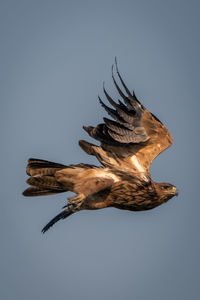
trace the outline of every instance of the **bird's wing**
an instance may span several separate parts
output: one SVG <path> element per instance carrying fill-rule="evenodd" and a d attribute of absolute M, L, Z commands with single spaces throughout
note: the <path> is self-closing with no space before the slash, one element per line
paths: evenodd
<path fill-rule="evenodd" d="M 89 154 L 94 155 L 98 158 L 100 162 L 107 166 L 113 166 L 124 169 L 128 169 L 137 173 L 149 175 L 150 166 L 154 158 L 167 148 L 172 144 L 172 138 L 166 127 L 162 123 L 162 122 L 145 108 L 137 99 L 135 93 L 131 93 L 125 84 L 118 70 L 117 63 L 116 64 L 116 69 L 118 77 L 123 87 L 125 92 L 123 92 L 116 81 L 112 70 L 112 77 L 116 88 L 123 100 L 123 104 L 119 99 L 118 103 L 114 101 L 103 87 L 104 93 L 108 101 L 114 107 L 112 108 L 108 106 L 99 98 L 100 103 L 107 112 L 114 120 L 104 118 L 104 122 L 95 127 L 89 126 L 84 128 L 90 136 L 101 142 L 101 146 L 99 147 L 83 141 L 79 142 L 80 146 Z"/>
<path fill-rule="evenodd" d="M 72 191 L 78 194 L 82 194 L 85 196 L 98 192 L 105 189 L 109 187 L 114 183 L 120 180 L 120 176 L 113 174 L 112 170 L 106 168 L 98 167 L 90 165 L 82 164 L 77 165 L 72 165 L 57 171 L 55 175 L 57 182 L 62 184 L 63 187 L 71 185 L 72 187 Z"/>

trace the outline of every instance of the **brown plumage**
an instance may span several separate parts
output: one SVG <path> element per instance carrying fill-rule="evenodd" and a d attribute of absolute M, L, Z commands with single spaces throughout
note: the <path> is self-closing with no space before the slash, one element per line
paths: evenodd
<path fill-rule="evenodd" d="M 108 106 L 99 98 L 100 103 L 113 120 L 104 118 L 104 123 L 94 126 L 83 127 L 90 136 L 100 142 L 100 146 L 95 145 L 82 140 L 78 142 L 80 146 L 87 154 L 95 156 L 103 166 L 99 167 L 85 164 L 71 165 L 66 166 L 62 164 L 53 163 L 48 161 L 30 158 L 26 168 L 26 173 L 30 176 L 26 182 L 31 186 L 23 192 L 23 196 L 38 196 L 54 194 L 70 191 L 77 194 L 73 197 L 68 198 L 68 202 L 63 211 L 50 221 L 42 230 L 44 234 L 51 226 L 59 220 L 65 218 L 74 213 L 84 209 L 98 209 L 108 207 L 113 207 L 135 211 L 149 210 L 167 201 L 174 196 L 178 194 L 176 187 L 167 183 L 156 183 L 150 177 L 150 167 L 153 159 L 172 144 L 172 137 L 164 125 L 138 101 L 134 93 L 131 93 L 125 84 L 118 70 L 117 63 L 115 60 L 117 76 L 124 90 L 123 92 L 114 76 L 112 67 L 112 76 L 114 84 L 123 102 L 119 101 L 118 103 L 112 99 L 103 86 L 105 96 L 112 107 Z"/>

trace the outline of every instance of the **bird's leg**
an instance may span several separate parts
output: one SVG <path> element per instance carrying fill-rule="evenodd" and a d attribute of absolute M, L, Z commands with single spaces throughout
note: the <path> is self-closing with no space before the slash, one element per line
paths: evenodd
<path fill-rule="evenodd" d="M 84 201 L 85 197 L 85 195 L 83 194 L 78 194 L 77 196 L 73 197 L 69 197 L 68 199 L 69 203 L 68 206 L 72 207 L 72 211 L 73 209 L 77 211 L 78 210 L 80 209 Z"/>

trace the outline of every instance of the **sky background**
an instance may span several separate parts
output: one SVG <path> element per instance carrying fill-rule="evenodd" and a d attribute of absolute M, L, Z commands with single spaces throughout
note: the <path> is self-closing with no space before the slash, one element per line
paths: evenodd
<path fill-rule="evenodd" d="M 0 0 L 0 126 L 1 144 L 0 148 L 1 162 L 0 175 L 1 191 L 0 230 L 0 298 L 4 300 L 38 299 L 99 300 L 130 300 L 177 300 L 198 299 L 200 291 L 200 237 L 199 161 L 199 119 L 200 39 L 199 30 L 200 6 L 199 1 L 158 0 L 118 1 L 21 1 Z M 98 94 L 102 97 L 102 81 L 113 97 L 117 97 L 111 78 L 111 68 L 116 54 L 121 73 L 129 88 L 134 89 L 137 96 L 147 108 L 162 120 L 174 137 L 174 145 L 157 158 L 151 167 L 151 175 L 155 181 L 172 183 L 178 187 L 180 194 L 165 204 L 151 211 L 136 213 L 112 208 L 96 211 L 82 211 L 59 223 L 45 234 L 41 234 L 42 227 L 61 210 L 69 194 L 32 198 L 24 198 L 21 193 L 26 187 L 25 165 L 29 156 L 67 164 L 84 162 L 99 165 L 95 158 L 87 156 L 78 146 L 78 139 L 91 140 L 83 130 L 81 125 L 97 125 L 105 114 L 97 101 Z"/>

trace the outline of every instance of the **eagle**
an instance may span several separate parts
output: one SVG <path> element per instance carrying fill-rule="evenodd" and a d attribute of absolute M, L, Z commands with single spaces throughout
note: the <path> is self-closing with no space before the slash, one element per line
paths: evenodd
<path fill-rule="evenodd" d="M 80 146 L 88 155 L 94 155 L 102 165 L 100 166 L 91 165 L 82 163 L 67 165 L 34 158 L 29 158 L 26 168 L 26 172 L 29 177 L 26 182 L 30 185 L 23 193 L 24 196 L 39 196 L 56 194 L 71 191 L 76 195 L 68 198 L 68 201 L 61 212 L 57 215 L 42 229 L 42 233 L 44 233 L 59 220 L 64 219 L 73 214 L 82 210 L 92 210 L 113 207 L 120 209 L 134 211 L 142 211 L 152 209 L 166 202 L 173 197 L 178 195 L 178 190 L 174 185 L 167 183 L 159 183 L 152 180 L 150 176 L 150 167 L 152 162 L 158 155 L 172 144 L 173 140 L 168 130 L 158 118 L 144 107 L 137 98 L 134 92 L 131 93 L 127 87 L 119 71 L 116 58 L 115 60 L 115 76 L 113 65 L 112 68 L 112 79 L 121 100 L 115 101 L 111 97 L 106 90 L 103 83 L 103 92 L 108 102 L 106 105 L 99 96 L 98 98 L 100 103 L 111 118 L 103 118 L 103 122 L 95 127 L 89 126 L 83 126 L 83 129 L 93 138 L 99 142 L 99 145 L 93 144 L 83 140 L 78 141 Z"/>

